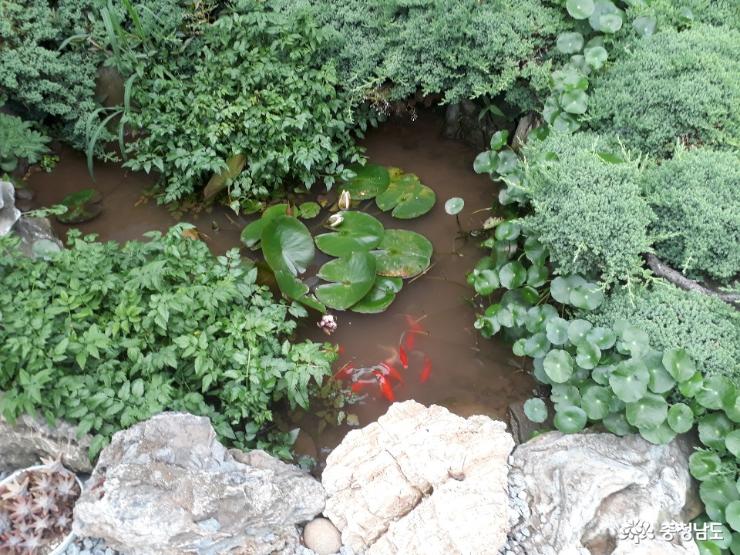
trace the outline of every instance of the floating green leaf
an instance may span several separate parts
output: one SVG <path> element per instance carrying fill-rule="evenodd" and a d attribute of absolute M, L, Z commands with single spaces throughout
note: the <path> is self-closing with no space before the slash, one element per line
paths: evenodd
<path fill-rule="evenodd" d="M 372 251 L 377 261 L 377 273 L 383 276 L 409 278 L 421 273 L 429 267 L 433 250 L 432 243 L 422 235 L 408 230 L 387 230 L 376 250 Z"/>
<path fill-rule="evenodd" d="M 313 259 L 315 254 L 314 244 L 310 232 L 303 223 L 293 217 L 283 215 L 272 218 L 267 222 L 262 231 L 262 249 L 266 261 L 273 271 L 285 269 L 295 276 L 304 272 Z"/>
<path fill-rule="evenodd" d="M 555 317 L 546 323 L 546 332 L 548 340 L 555 345 L 564 345 L 568 340 L 568 321 L 565 320 L 559 317 Z"/>
<path fill-rule="evenodd" d="M 401 290 L 403 283 L 403 279 L 396 277 L 384 277 L 378 276 L 370 292 L 357 303 L 350 308 L 353 312 L 372 314 L 383 312 L 395 300 L 396 294 Z"/>
<path fill-rule="evenodd" d="M 66 196 L 60 203 L 67 208 L 67 212 L 56 214 L 56 217 L 59 222 L 66 224 L 77 224 L 86 222 L 93 219 L 101 213 L 102 209 L 102 196 L 96 189 L 88 188 L 76 192 Z"/>
<path fill-rule="evenodd" d="M 664 352 L 663 359 L 663 363 L 666 369 L 677 382 L 682 382 L 687 380 L 695 374 L 696 370 L 694 362 L 689 356 L 687 352 L 683 349 L 669 349 Z"/>
<path fill-rule="evenodd" d="M 548 413 L 547 408 L 543 400 L 538 398 L 531 398 L 524 402 L 523 409 L 525 414 L 530 421 L 537 423 L 541 423 L 545 421 Z"/>
<path fill-rule="evenodd" d="M 649 380 L 649 374 L 644 364 L 640 361 L 633 359 L 622 362 L 618 364 L 609 377 L 609 383 L 616 396 L 625 403 L 630 403 L 635 402 L 641 398 L 646 393 Z"/>
<path fill-rule="evenodd" d="M 355 177 L 344 183 L 339 186 L 340 191 L 348 191 L 353 200 L 363 200 L 373 198 L 385 191 L 389 185 L 390 181 L 390 177 L 388 169 L 382 166 L 373 164 L 367 164 L 363 166 L 355 163 L 347 168 L 355 173 Z"/>
<path fill-rule="evenodd" d="M 582 394 L 581 404 L 589 419 L 596 420 L 602 420 L 609 412 L 609 406 L 612 396 L 612 394 L 609 388 L 597 385 L 589 385 L 584 390 Z"/>
<path fill-rule="evenodd" d="M 575 406 L 566 406 L 557 410 L 554 419 L 554 423 L 557 429 L 564 433 L 576 433 L 580 431 L 585 427 L 587 420 L 587 416 L 585 412 L 582 408 Z"/>
<path fill-rule="evenodd" d="M 650 393 L 645 393 L 641 398 L 634 402 L 628 402 L 626 406 L 626 416 L 627 420 L 630 424 L 639 428 L 654 428 L 662 424 L 666 419 L 668 412 L 668 405 L 662 396 Z"/>
<path fill-rule="evenodd" d="M 587 335 L 592 328 L 592 324 L 586 320 L 580 319 L 576 319 L 569 322 L 568 331 L 568 337 L 571 343 L 578 345 L 582 343 L 587 343 L 586 339 Z"/>
<path fill-rule="evenodd" d="M 544 359 L 543 364 L 545 372 L 550 379 L 556 383 L 564 383 L 570 378 L 573 372 L 573 360 L 570 354 L 566 351 L 558 349 L 553 349 L 548 353 Z"/>
<path fill-rule="evenodd" d="M 262 237 L 262 232 L 266 224 L 273 219 L 279 216 L 283 216 L 287 214 L 289 209 L 289 204 L 284 203 L 271 206 L 266 209 L 260 218 L 252 222 L 245 227 L 241 234 L 241 241 L 248 247 L 254 249 L 258 248 L 260 242 Z"/>
<path fill-rule="evenodd" d="M 302 203 L 298 207 L 298 211 L 301 218 L 306 219 L 311 219 L 315 218 L 319 214 L 321 210 L 321 206 L 316 202 L 310 201 Z"/>
<path fill-rule="evenodd" d="M 447 214 L 451 215 L 455 215 L 459 214 L 462 210 L 464 206 L 464 200 L 459 197 L 452 197 L 446 201 L 445 206 L 445 210 Z"/>
<path fill-rule="evenodd" d="M 517 261 L 512 261 L 503 266 L 499 271 L 499 275 L 498 275 L 501 285 L 509 289 L 515 289 L 521 286 L 525 283 L 527 277 L 527 273 L 523 265 Z"/>
<path fill-rule="evenodd" d="M 384 228 L 380 221 L 368 214 L 355 211 L 341 212 L 342 220 L 339 225 L 333 228 L 334 232 L 318 235 L 315 239 L 317 247 L 323 252 L 331 256 L 340 257 L 345 257 L 356 251 L 361 250 L 367 251 L 378 246 L 384 235 Z"/>
<path fill-rule="evenodd" d="M 401 219 L 409 219 L 418 217 L 430 211 L 436 202 L 436 195 L 432 189 L 422 184 L 417 176 L 410 174 L 404 174 L 396 180 L 391 181 L 386 190 L 375 198 L 378 208 L 384 211 L 392 210 L 391 216 Z"/>
<path fill-rule="evenodd" d="M 374 257 L 369 252 L 359 251 L 353 253 L 349 256 L 330 261 L 323 265 L 317 274 L 318 277 L 331 283 L 318 286 L 315 292 L 318 299 L 327 306 L 339 310 L 345 310 L 363 299 L 371 290 L 375 281 L 376 262 Z"/>

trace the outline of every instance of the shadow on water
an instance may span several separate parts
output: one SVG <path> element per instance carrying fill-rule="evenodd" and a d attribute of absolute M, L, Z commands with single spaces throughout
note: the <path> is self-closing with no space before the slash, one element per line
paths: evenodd
<path fill-rule="evenodd" d="M 459 239 L 456 220 L 444 212 L 444 201 L 456 195 L 465 199 L 465 207 L 459 218 L 464 230 L 477 229 L 486 217 L 496 190 L 488 177 L 474 174 L 471 169 L 476 152 L 458 142 L 441 138 L 442 118 L 425 111 L 416 122 L 392 121 L 369 133 L 363 143 L 372 162 L 401 168 L 414 173 L 437 193 L 437 203 L 431 212 L 420 218 L 408 221 L 395 220 L 370 206 L 370 212 L 381 220 L 387 228 L 406 228 L 422 233 L 433 242 L 435 251 L 432 268 L 412 283 L 407 282 L 389 309 L 381 315 L 363 315 L 346 312 L 337 313 L 339 328 L 330 340 L 343 348 L 336 368 L 350 361 L 355 367 L 371 366 L 394 355 L 407 324 L 407 316 L 420 320 L 426 334 L 417 334 L 413 352 L 409 353 L 409 367 L 401 372 L 406 380 L 394 389 L 396 400 L 414 399 L 425 404 L 440 404 L 461 415 L 484 414 L 503 419 L 508 404 L 529 397 L 534 383 L 521 369 L 503 339 L 482 339 L 474 328 L 475 310 L 469 302 L 472 294 L 464 279 L 482 254 L 475 239 Z M 84 233 L 97 233 L 100 239 L 123 241 L 141 238 L 142 233 L 152 230 L 164 231 L 179 220 L 155 201 L 142 202 L 142 196 L 153 180 L 144 174 L 128 172 L 114 165 L 97 164 L 95 186 L 103 195 L 103 212 L 98 218 L 78 226 Z M 38 173 L 29 178 L 29 186 L 35 190 L 38 205 L 49 205 L 60 202 L 68 193 L 91 186 L 83 155 L 66 150 L 52 174 Z M 218 254 L 240 245 L 239 234 L 248 220 L 220 207 L 184 217 L 199 228 L 212 251 Z M 388 403 L 373 387 L 364 401 L 350 409 L 364 426 L 387 410 Z M 329 429 L 314 439 L 323 451 L 339 442 L 348 428 Z M 319 341 L 327 340 L 311 319 L 300 331 L 301 335 Z M 424 355 L 431 359 L 432 369 L 428 381 L 419 383 Z M 57 224 L 61 236 L 69 228 Z"/>

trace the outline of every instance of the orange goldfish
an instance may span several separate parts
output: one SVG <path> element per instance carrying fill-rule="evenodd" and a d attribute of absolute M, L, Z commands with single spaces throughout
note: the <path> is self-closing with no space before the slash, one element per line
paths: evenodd
<path fill-rule="evenodd" d="M 422 371 L 420 375 L 420 383 L 425 383 L 429 378 L 431 373 L 432 367 L 432 361 L 428 356 L 424 356 L 424 363 Z"/>

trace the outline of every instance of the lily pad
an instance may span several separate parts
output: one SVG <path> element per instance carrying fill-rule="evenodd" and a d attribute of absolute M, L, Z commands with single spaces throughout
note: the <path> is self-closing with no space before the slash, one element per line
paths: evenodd
<path fill-rule="evenodd" d="M 291 274 L 296 275 L 303 273 L 314 258 L 315 252 L 314 244 L 310 232 L 306 226 L 296 218 L 283 215 L 270 219 L 262 231 L 262 246 L 265 259 L 273 271 L 288 270 Z"/>
<path fill-rule="evenodd" d="M 356 174 L 352 179 L 340 185 L 340 191 L 347 190 L 353 200 L 360 200 L 371 199 L 375 197 L 386 190 L 390 182 L 389 170 L 382 166 L 373 164 L 367 164 L 363 166 L 358 164 L 354 164 L 348 168 Z"/>
<path fill-rule="evenodd" d="M 377 273 L 382 276 L 408 278 L 418 275 L 430 266 L 433 249 L 432 243 L 424 236 L 408 230 L 387 230 L 377 249 L 372 252 L 377 261 Z"/>
<path fill-rule="evenodd" d="M 321 207 L 317 202 L 310 201 L 302 203 L 298 207 L 298 211 L 301 218 L 306 219 L 312 219 L 316 217 L 320 213 Z"/>
<path fill-rule="evenodd" d="M 462 210 L 464 206 L 464 200 L 459 197 L 452 197 L 446 201 L 445 206 L 445 210 L 447 214 L 451 215 L 455 215 L 459 214 Z"/>
<path fill-rule="evenodd" d="M 542 423 L 547 419 L 548 411 L 546 406 L 543 400 L 538 398 L 531 398 L 524 402 L 523 409 L 525 414 L 530 421 L 537 423 Z"/>
<path fill-rule="evenodd" d="M 366 251 L 375 248 L 382 240 L 384 233 L 383 225 L 374 217 L 361 212 L 349 211 L 341 213 L 342 222 L 334 228 L 334 232 L 320 235 L 315 238 L 317 247 L 326 254 L 337 257 L 348 256 L 353 252 L 360 250 Z"/>
<path fill-rule="evenodd" d="M 368 252 L 359 251 L 353 253 L 349 256 L 330 261 L 323 265 L 316 276 L 331 283 L 318 286 L 315 292 L 318 299 L 329 307 L 340 310 L 345 310 L 364 298 L 371 290 L 375 281 L 376 265 L 375 258 Z"/>
<path fill-rule="evenodd" d="M 252 222 L 245 227 L 241 234 L 241 241 L 248 247 L 254 250 L 258 248 L 262 237 L 262 232 L 267 223 L 278 216 L 283 216 L 288 214 L 289 205 L 284 203 L 271 206 L 266 209 L 260 218 Z"/>
<path fill-rule="evenodd" d="M 401 219 L 411 219 L 422 215 L 430 211 L 436 202 L 436 195 L 432 189 L 422 184 L 417 176 L 410 174 L 404 174 L 397 180 L 391 181 L 386 190 L 375 198 L 378 208 L 384 211 L 392 210 L 391 216 Z"/>
<path fill-rule="evenodd" d="M 373 314 L 382 312 L 388 308 L 395 299 L 396 295 L 401 289 L 403 284 L 403 279 L 396 277 L 386 277 L 378 276 L 370 292 L 357 303 L 351 307 L 352 311 L 360 313 Z"/>
<path fill-rule="evenodd" d="M 102 209 L 102 196 L 96 189 L 88 188 L 71 194 L 65 197 L 60 204 L 66 206 L 67 210 L 65 213 L 56 215 L 58 221 L 65 224 L 77 224 L 86 222 L 93 219 L 101 213 Z"/>

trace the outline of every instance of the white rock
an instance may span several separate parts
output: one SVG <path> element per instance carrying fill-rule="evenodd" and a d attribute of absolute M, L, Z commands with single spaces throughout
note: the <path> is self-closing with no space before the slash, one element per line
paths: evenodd
<path fill-rule="evenodd" d="M 212 555 L 230 553 L 264 555 L 276 552 L 295 553 L 299 543 L 297 524 L 310 520 L 324 509 L 324 490 L 317 481 L 296 467 L 283 463 L 264 452 L 255 450 L 248 453 L 227 449 L 219 443 L 208 419 L 183 413 L 163 413 L 114 435 L 111 444 L 103 450 L 86 489 L 74 509 L 74 533 L 79 536 L 102 538 L 108 545 L 128 555 Z"/>
<path fill-rule="evenodd" d="M 15 207 L 15 189 L 12 183 L 0 180 L 0 237 L 9 233 L 11 229 L 21 216 L 21 212 Z"/>
<path fill-rule="evenodd" d="M 462 553 L 478 554 L 495 553 L 505 544 L 508 529 L 507 458 L 515 445 L 504 424 L 483 416 L 460 417 L 439 406 L 426 407 L 413 401 L 395 404 L 376 422 L 362 429 L 351 431 L 329 456 L 322 480 L 329 496 L 325 513 L 341 531 L 343 543 L 356 551 L 367 549 L 370 555 L 397 553 L 426 555 Z"/>
<path fill-rule="evenodd" d="M 340 533 L 328 518 L 317 517 L 306 525 L 303 532 L 303 539 L 304 543 L 307 547 L 318 555 L 330 555 L 339 552 L 342 545 L 341 540 Z"/>
<path fill-rule="evenodd" d="M 667 445 L 653 445 L 637 435 L 622 437 L 604 433 L 585 433 L 566 435 L 556 432 L 550 432 L 539 436 L 520 446 L 514 452 L 510 478 L 512 484 L 524 481 L 531 515 L 511 531 L 512 549 L 515 553 L 548 553 L 589 555 L 593 553 L 611 553 L 619 542 L 619 530 L 634 521 L 648 523 L 656 533 L 664 522 L 683 522 L 697 516 L 688 467 L 689 444 L 682 438 Z M 658 546 L 649 553 L 684 554 L 698 553 L 695 544 L 684 547 L 687 551 L 660 551 Z M 632 553 L 635 544 L 630 541 L 620 553 Z"/>

